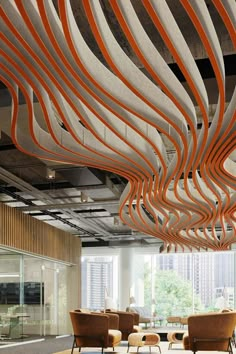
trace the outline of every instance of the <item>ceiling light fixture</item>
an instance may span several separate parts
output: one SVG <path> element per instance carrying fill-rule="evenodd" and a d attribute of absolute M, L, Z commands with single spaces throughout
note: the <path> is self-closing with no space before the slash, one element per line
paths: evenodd
<path fill-rule="evenodd" d="M 46 174 L 46 178 L 51 180 L 55 179 L 55 171 L 49 168 L 47 168 Z"/>
<path fill-rule="evenodd" d="M 88 202 L 88 196 L 83 192 L 81 192 L 81 202 Z"/>

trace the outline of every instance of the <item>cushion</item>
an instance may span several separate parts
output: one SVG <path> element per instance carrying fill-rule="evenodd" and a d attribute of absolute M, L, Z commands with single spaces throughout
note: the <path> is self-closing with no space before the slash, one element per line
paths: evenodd
<path fill-rule="evenodd" d="M 122 334 L 119 330 L 109 329 L 108 332 L 108 342 L 110 347 L 113 347 L 117 345 L 121 340 Z"/>
<path fill-rule="evenodd" d="M 87 313 L 91 313 L 91 311 L 89 309 L 81 308 L 77 310 L 76 311 L 76 312 Z"/>

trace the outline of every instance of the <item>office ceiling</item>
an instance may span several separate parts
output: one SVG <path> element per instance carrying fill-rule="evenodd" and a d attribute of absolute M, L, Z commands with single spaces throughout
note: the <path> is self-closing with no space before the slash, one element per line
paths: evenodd
<path fill-rule="evenodd" d="M 235 24 L 236 4 L 232 0 L 192 1 L 116 0 L 41 0 L 0 0 L 2 42 L 0 56 L 0 201 L 81 238 L 83 246 L 153 246 L 163 251 L 226 250 L 236 241 L 235 226 L 236 217 L 235 210 L 235 107 L 236 43 Z"/>

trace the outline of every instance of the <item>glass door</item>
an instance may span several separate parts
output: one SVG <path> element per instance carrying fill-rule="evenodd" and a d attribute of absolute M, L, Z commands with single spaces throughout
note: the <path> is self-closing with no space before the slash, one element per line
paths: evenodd
<path fill-rule="evenodd" d="M 2 340 L 6 339 L 10 339 L 21 338 L 23 333 L 21 318 L 18 315 L 18 311 L 23 303 L 23 281 L 22 262 L 22 258 L 20 255 L 16 255 L 9 252 L 9 253 L 1 255 L 0 260 L 0 326 L 0 336 Z"/>
<path fill-rule="evenodd" d="M 57 268 L 53 264 L 48 262 L 44 262 L 42 266 L 42 283 L 44 288 L 44 292 L 43 315 L 42 313 L 43 321 L 43 328 L 42 328 L 44 336 L 49 335 L 58 334 L 58 273 Z"/>
<path fill-rule="evenodd" d="M 43 327 L 42 321 L 44 290 L 41 271 L 42 265 L 42 260 L 28 256 L 24 256 L 24 305 L 22 309 L 22 313 L 24 317 L 22 317 L 22 321 L 24 326 L 24 335 L 27 336 L 38 335 L 42 335 L 42 325 Z"/>

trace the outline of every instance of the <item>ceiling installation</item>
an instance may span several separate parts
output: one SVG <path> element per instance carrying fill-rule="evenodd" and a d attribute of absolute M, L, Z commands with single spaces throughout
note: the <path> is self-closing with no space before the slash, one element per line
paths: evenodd
<path fill-rule="evenodd" d="M 116 197 L 100 203 L 91 195 L 71 203 L 51 191 L 47 193 L 36 188 L 31 180 L 22 180 L 20 173 L 12 175 L 1 163 L 0 179 L 6 181 L 1 186 L 3 192 L 10 196 L 9 184 L 25 194 L 17 193 L 22 212 L 39 211 L 51 217 L 61 218 L 71 226 L 73 217 L 77 218 L 77 235 L 109 237 L 111 229 L 103 227 L 103 223 L 83 218 L 76 211 L 89 212 L 89 208 L 100 207 L 99 212 L 106 212 L 106 204 L 112 205 L 117 203 L 117 213 L 113 222 L 135 231 L 129 235 L 147 235 L 150 239 L 162 241 L 162 251 L 223 250 L 227 250 L 236 242 L 235 177 L 236 167 L 235 140 L 235 73 L 229 71 L 236 67 L 235 58 L 236 37 L 235 28 L 236 5 L 234 0 L 191 1 L 121 0 L 62 0 L 58 1 L 42 0 L 0 0 L 1 21 L 0 78 L 3 92 L 7 91 L 11 99 L 0 119 L 3 138 L 10 139 L 17 150 L 42 165 L 61 172 L 71 180 L 76 178 L 76 171 L 106 171 L 106 181 L 119 180 Z M 32 195 L 37 202 L 33 202 L 26 194 Z M 63 209 L 64 215 L 59 216 L 58 209 Z"/>

